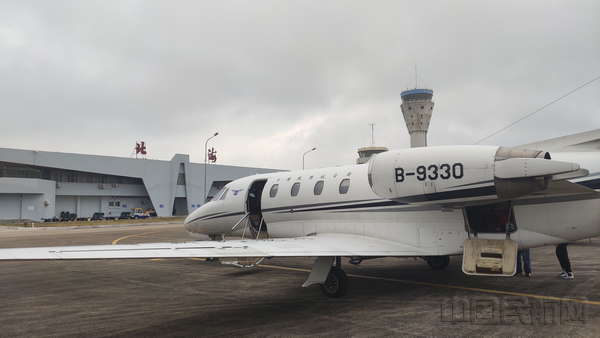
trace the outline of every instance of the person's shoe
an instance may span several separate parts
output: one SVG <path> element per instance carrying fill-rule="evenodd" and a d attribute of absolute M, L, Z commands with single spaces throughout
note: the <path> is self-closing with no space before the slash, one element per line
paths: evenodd
<path fill-rule="evenodd" d="M 559 275 L 560 278 L 564 278 L 569 274 L 564 270 L 560 272 Z"/>
<path fill-rule="evenodd" d="M 525 275 L 525 277 L 531 277 L 531 272 L 526 272 Z"/>
<path fill-rule="evenodd" d="M 572 272 L 568 272 L 563 275 L 558 276 L 563 279 L 574 279 L 574 277 Z"/>
<path fill-rule="evenodd" d="M 515 273 L 515 276 L 519 276 L 522 275 L 522 272 L 519 272 Z"/>

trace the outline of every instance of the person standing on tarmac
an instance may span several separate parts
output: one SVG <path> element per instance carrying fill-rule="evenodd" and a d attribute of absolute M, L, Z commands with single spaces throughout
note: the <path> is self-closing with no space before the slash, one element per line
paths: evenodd
<path fill-rule="evenodd" d="M 562 272 L 559 275 L 560 278 L 567 279 L 573 279 L 574 277 L 572 272 L 569 258 L 567 248 L 568 243 L 557 244 L 556 251 L 556 255 L 562 268 Z"/>
<path fill-rule="evenodd" d="M 524 270 L 526 278 L 527 277 L 531 277 L 531 266 L 530 253 L 530 249 L 526 249 L 524 250 L 519 250 L 517 254 L 517 268 L 516 275 L 522 275 Z M 520 261 L 522 260 L 523 262 Z"/>

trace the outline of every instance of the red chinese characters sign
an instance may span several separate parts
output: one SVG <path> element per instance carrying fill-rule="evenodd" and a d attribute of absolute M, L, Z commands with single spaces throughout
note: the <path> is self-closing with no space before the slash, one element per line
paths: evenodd
<path fill-rule="evenodd" d="M 135 146 L 136 155 L 138 154 L 145 155 L 147 154 L 146 149 L 146 147 L 145 142 L 141 141 L 142 142 L 136 142 L 136 148 Z"/>
<path fill-rule="evenodd" d="M 208 150 L 208 161 L 212 163 L 215 163 L 217 160 L 217 155 L 216 157 L 217 151 L 212 148 Z"/>

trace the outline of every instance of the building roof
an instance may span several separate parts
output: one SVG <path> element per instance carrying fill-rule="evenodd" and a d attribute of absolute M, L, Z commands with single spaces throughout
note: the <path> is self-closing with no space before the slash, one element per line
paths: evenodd
<path fill-rule="evenodd" d="M 401 93 L 401 97 L 408 96 L 406 95 L 422 94 L 426 94 L 433 95 L 433 90 L 427 89 L 411 89 L 413 90 L 408 90 L 404 91 Z"/>

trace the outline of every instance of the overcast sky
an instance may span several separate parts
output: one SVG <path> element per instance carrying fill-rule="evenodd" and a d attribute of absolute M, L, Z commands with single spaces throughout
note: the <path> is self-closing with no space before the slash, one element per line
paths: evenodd
<path fill-rule="evenodd" d="M 396 149 L 411 146 L 400 108 L 400 92 L 417 86 L 433 89 L 435 106 L 428 136 L 428 145 L 472 144 L 600 76 L 600 1 L 588 1 L 114 1 L 0 1 L 0 147 L 130 157 L 137 141 L 146 141 L 149 159 L 170 160 L 175 153 L 189 154 L 192 162 L 203 162 L 205 141 L 216 132 L 220 134 L 208 143 L 217 150 L 218 164 L 294 169 L 302 169 L 302 154 L 316 146 L 317 150 L 306 155 L 306 168 L 354 164 L 360 147 L 369 146 L 371 137 L 370 123 L 375 123 L 375 145 Z M 481 144 L 511 146 L 600 128 L 600 80 L 597 80 Z"/>

